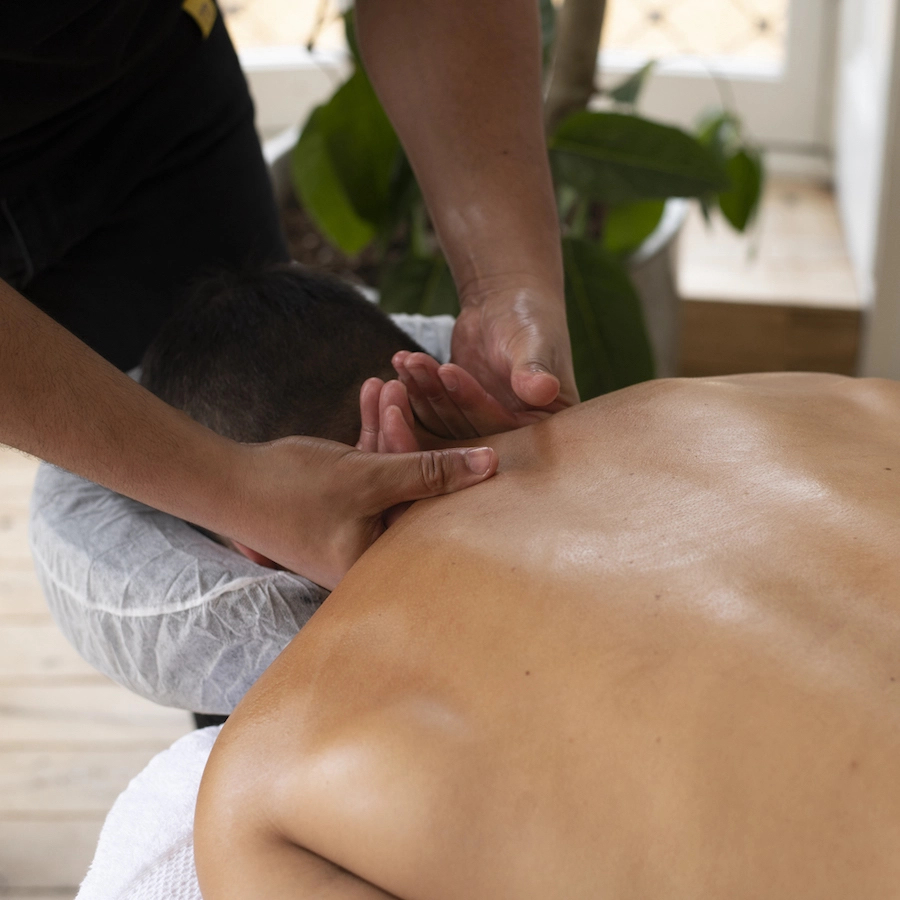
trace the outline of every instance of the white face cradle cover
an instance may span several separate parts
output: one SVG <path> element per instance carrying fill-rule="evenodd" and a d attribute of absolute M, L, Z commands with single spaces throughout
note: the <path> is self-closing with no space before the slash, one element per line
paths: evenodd
<path fill-rule="evenodd" d="M 298 575 L 264 568 L 212 541 L 186 523 L 45 463 L 39 469 L 32 498 L 29 535 L 36 570 L 53 616 L 66 637 L 89 663 L 118 683 L 157 703 L 202 713 L 227 714 L 325 599 L 327 592 Z M 441 362 L 449 360 L 453 318 L 395 315 L 394 322 Z"/>

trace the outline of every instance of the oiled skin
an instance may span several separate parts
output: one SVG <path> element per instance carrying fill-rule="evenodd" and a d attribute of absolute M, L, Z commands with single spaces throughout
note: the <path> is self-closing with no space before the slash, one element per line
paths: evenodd
<path fill-rule="evenodd" d="M 201 791 L 195 836 L 198 868 L 206 900 L 259 897 L 544 900 L 747 898 L 900 898 L 900 384 L 825 376 L 785 375 L 652 383 L 621 391 L 494 440 L 502 458 L 500 475 L 475 489 L 416 505 L 368 552 L 240 705 L 215 748 Z"/>

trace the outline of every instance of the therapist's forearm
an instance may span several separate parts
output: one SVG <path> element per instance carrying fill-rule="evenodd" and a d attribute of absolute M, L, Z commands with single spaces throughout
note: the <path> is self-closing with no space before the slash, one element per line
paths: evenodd
<path fill-rule="evenodd" d="M 133 382 L 4 283 L 0 284 L 0 440 L 137 500 L 231 538 L 331 589 L 384 529 L 383 513 L 397 504 L 460 490 L 493 476 L 499 462 L 493 451 L 440 451 L 399 455 L 363 454 L 341 444 L 308 437 L 292 437 L 261 444 L 241 444 L 223 438 L 170 407 Z"/>
<path fill-rule="evenodd" d="M 490 287 L 490 281 L 514 275 L 561 295 L 562 277 L 557 219 L 542 122 L 540 34 L 537 2 L 530 0 L 357 0 L 357 25 L 361 50 L 368 72 L 406 150 L 423 191 L 462 298 Z"/>
<path fill-rule="evenodd" d="M 201 426 L 147 392 L 0 280 L 0 442 L 24 451 L 140 501 L 199 524 L 209 524 L 220 515 L 233 484 L 239 447 Z"/>

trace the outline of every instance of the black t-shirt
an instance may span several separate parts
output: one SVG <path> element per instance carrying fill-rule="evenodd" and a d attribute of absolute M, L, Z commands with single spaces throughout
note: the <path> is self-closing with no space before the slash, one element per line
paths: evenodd
<path fill-rule="evenodd" d="M 198 29 L 190 27 L 179 0 L 0 0 L 0 197 L 79 146 L 200 38 Z"/>

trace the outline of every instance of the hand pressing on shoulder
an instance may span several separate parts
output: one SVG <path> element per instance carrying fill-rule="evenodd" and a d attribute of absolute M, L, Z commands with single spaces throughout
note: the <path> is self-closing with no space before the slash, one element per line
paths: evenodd
<path fill-rule="evenodd" d="M 528 290 L 502 285 L 496 280 L 486 279 L 484 283 L 463 293 L 460 313 L 453 331 L 451 363 L 442 365 L 423 353 L 398 352 L 392 362 L 408 393 L 410 405 L 419 421 L 432 433 L 446 438 L 471 438 L 512 430 L 535 422 L 578 402 L 563 301 L 550 302 L 555 293 L 548 290 Z"/>
<path fill-rule="evenodd" d="M 243 458 L 238 508 L 225 511 L 231 522 L 240 522 L 240 528 L 218 526 L 217 530 L 331 590 L 361 555 L 383 533 L 398 505 L 461 490 L 485 481 L 497 471 L 498 457 L 492 448 L 454 448 L 421 450 L 389 427 L 387 433 L 392 452 L 376 453 L 370 441 L 362 442 L 359 449 L 317 438 L 292 437 L 261 444 L 240 445 Z M 392 421 L 395 413 L 389 412 L 386 420 Z"/>
<path fill-rule="evenodd" d="M 390 454 L 406 454 L 415 453 L 428 448 L 432 449 L 445 448 L 452 443 L 429 432 L 416 421 L 405 385 L 398 380 L 384 381 L 376 376 L 367 380 L 361 387 L 360 396 L 361 431 L 357 449 L 365 453 Z M 383 513 L 384 528 L 390 527 L 411 505 L 411 501 L 398 503 Z M 491 475 L 496 471 L 497 460 L 495 451 L 489 450 L 493 455 L 491 462 Z M 480 457 L 487 452 L 488 448 L 480 448 L 477 452 Z"/>
<path fill-rule="evenodd" d="M 551 415 L 551 409 L 533 409 L 511 410 L 498 401 L 467 371 L 455 363 L 441 364 L 425 353 L 400 351 L 393 358 L 393 365 L 405 390 L 406 406 L 422 426 L 420 430 L 421 446 L 432 446 L 429 442 L 433 437 L 461 440 L 487 436 L 516 429 L 534 423 Z M 388 396 L 396 402 L 401 400 L 400 395 L 391 392 Z"/>
<path fill-rule="evenodd" d="M 561 280 L 561 276 L 545 280 L 522 273 L 513 275 L 483 276 L 460 288 L 460 311 L 452 336 L 452 360 L 464 368 L 507 409 L 514 411 L 538 409 L 554 413 L 578 402 Z"/>
<path fill-rule="evenodd" d="M 364 452 L 384 454 L 409 453 L 430 449 L 446 448 L 454 442 L 430 432 L 419 423 L 413 413 L 408 392 L 404 384 L 398 380 L 384 381 L 376 376 L 367 380 L 361 387 L 360 402 L 361 432 L 356 448 Z"/>
<path fill-rule="evenodd" d="M 420 368 L 424 370 L 408 389 L 406 380 L 398 379 L 387 381 L 374 377 L 363 383 L 360 393 L 361 432 L 356 448 L 364 451 L 390 454 L 475 446 L 480 438 L 513 430 L 547 419 L 552 413 L 539 410 L 516 413 L 508 411 L 486 392 L 471 375 L 453 364 L 441 365 L 426 353 L 411 354 L 420 358 L 409 364 L 410 368 Z M 448 390 L 444 381 L 455 382 L 454 387 Z M 425 374 L 434 384 L 425 384 L 423 378 Z"/>

